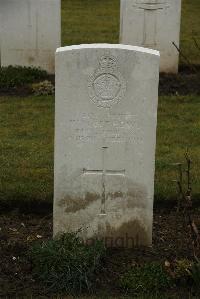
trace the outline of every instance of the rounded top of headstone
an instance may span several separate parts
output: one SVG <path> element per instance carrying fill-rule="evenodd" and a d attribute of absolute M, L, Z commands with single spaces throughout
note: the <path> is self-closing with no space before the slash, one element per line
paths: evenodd
<path fill-rule="evenodd" d="M 161 56 L 160 55 L 159 51 L 147 48 L 135 46 L 120 44 L 112 44 L 100 43 L 98 44 L 84 44 L 76 45 L 61 47 L 56 50 L 56 53 L 60 53 L 61 52 L 77 50 L 86 49 L 118 49 L 132 51 L 149 54 L 157 56 Z"/>
<path fill-rule="evenodd" d="M 136 3 L 141 4 L 161 4 L 166 3 L 166 0 L 136 0 Z"/>

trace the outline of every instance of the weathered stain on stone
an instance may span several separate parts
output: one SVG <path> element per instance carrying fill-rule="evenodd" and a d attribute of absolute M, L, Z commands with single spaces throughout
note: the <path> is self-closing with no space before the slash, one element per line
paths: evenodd
<path fill-rule="evenodd" d="M 146 187 L 137 183 L 135 183 L 129 179 L 127 181 L 128 190 L 127 193 L 128 202 L 127 200 L 127 208 L 137 208 L 135 207 L 145 208 L 147 204 L 147 192 Z"/>
<path fill-rule="evenodd" d="M 118 190 L 114 192 L 111 192 L 107 193 L 106 198 L 106 205 L 109 205 L 109 200 L 113 201 L 113 200 L 121 198 L 126 202 L 126 207 L 127 209 L 140 208 L 146 208 L 147 193 L 144 186 L 141 186 L 127 179 L 127 192 L 123 192 Z M 61 207 L 65 208 L 65 212 L 68 213 L 74 213 L 83 209 L 86 209 L 89 205 L 95 201 L 100 200 L 101 200 L 101 194 L 94 193 L 90 192 L 87 192 L 84 197 L 74 196 L 73 197 L 69 195 L 59 201 L 58 205 Z"/>
<path fill-rule="evenodd" d="M 124 193 L 120 191 L 117 191 L 113 193 L 108 193 L 107 196 L 109 198 L 112 200 L 118 198 L 122 198 L 126 195 Z"/>
<path fill-rule="evenodd" d="M 108 247 L 116 247 L 129 248 L 133 248 L 138 247 L 144 245 L 151 244 L 151 240 L 150 239 L 149 234 L 145 228 L 139 220 L 135 219 L 127 222 L 122 225 L 117 229 L 113 227 L 108 223 L 107 222 L 105 227 L 101 227 L 101 225 L 100 224 L 98 228 L 99 230 L 99 236 L 98 238 L 103 240 L 107 248 Z"/>
<path fill-rule="evenodd" d="M 85 209 L 92 203 L 100 198 L 100 195 L 92 193 L 86 193 L 85 197 L 83 198 L 78 197 L 74 198 L 75 197 L 68 196 L 59 201 L 58 205 L 61 207 L 65 207 L 66 205 L 65 212 L 68 213 L 74 213 L 80 210 Z"/>
<path fill-rule="evenodd" d="M 36 59 L 32 56 L 27 56 L 28 58 L 28 63 L 30 64 L 34 62 L 35 60 Z"/>

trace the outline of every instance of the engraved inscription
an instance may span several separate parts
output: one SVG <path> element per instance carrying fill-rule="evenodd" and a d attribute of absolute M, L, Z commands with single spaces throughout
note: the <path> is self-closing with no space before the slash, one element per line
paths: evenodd
<path fill-rule="evenodd" d="M 88 82 L 89 94 L 90 98 L 98 107 L 109 108 L 114 104 L 120 101 L 120 100 L 124 95 L 126 88 L 126 84 L 120 72 L 118 71 L 117 60 L 114 56 L 101 56 L 99 63 L 99 67 L 94 74 L 90 76 Z"/>
<path fill-rule="evenodd" d="M 164 1 L 160 0 L 156 0 L 146 1 L 138 0 L 135 5 L 138 9 L 142 9 L 144 11 L 143 32 L 143 38 L 142 45 L 146 47 L 155 47 L 157 44 L 157 15 L 158 11 L 163 10 L 169 7 L 168 3 Z"/>
<path fill-rule="evenodd" d="M 143 143 L 143 133 L 138 124 L 137 116 L 131 114 L 125 113 L 108 115 L 105 119 L 102 119 L 93 113 L 83 113 L 83 114 L 75 116 L 69 120 L 68 127 L 68 134 L 67 138 L 72 141 L 73 140 L 83 142 L 87 142 L 94 143 L 102 140 L 102 138 L 105 142 L 118 143 L 128 142 L 131 143 Z"/>

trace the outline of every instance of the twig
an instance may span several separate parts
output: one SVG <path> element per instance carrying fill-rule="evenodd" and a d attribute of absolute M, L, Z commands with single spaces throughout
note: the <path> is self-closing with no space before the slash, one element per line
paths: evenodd
<path fill-rule="evenodd" d="M 197 49 L 200 51 L 200 47 L 195 37 L 192 37 L 193 40 L 195 44 Z"/>
<path fill-rule="evenodd" d="M 186 196 L 185 194 L 186 200 L 187 208 L 191 208 L 192 206 L 192 200 L 191 196 L 192 192 L 191 181 L 190 177 L 191 169 L 191 164 L 192 162 L 189 156 L 188 151 L 188 149 L 186 153 L 185 152 L 185 157 L 187 164 L 187 168 L 186 172 L 187 176 L 187 187 Z"/>
<path fill-rule="evenodd" d="M 183 214 L 186 216 L 183 218 L 187 219 L 187 222 L 190 228 L 192 241 L 193 249 L 193 254 L 196 259 L 198 259 L 198 255 L 200 250 L 200 234 L 198 229 L 192 216 L 191 217 L 192 200 L 192 196 L 191 175 L 191 167 L 192 161 L 190 158 L 187 150 L 185 154 L 185 157 L 187 165 L 186 173 L 187 183 L 187 187 L 186 191 L 184 191 L 183 184 L 183 176 L 182 165 L 183 164 L 179 163 L 172 164 L 178 166 L 179 178 L 176 182 L 178 186 L 179 194 L 178 202 L 178 206 L 177 210 L 179 210 L 182 206 L 183 210 Z"/>
<path fill-rule="evenodd" d="M 175 183 L 176 181 L 178 188 L 178 195 L 179 193 L 177 208 L 177 212 L 179 212 L 181 207 L 181 203 L 184 202 L 185 196 L 184 198 L 183 182 L 182 166 L 182 163 L 175 163 L 171 164 L 174 166 L 178 166 L 179 178 L 178 180 L 174 180 Z"/>
<path fill-rule="evenodd" d="M 192 71 L 197 72 L 196 68 L 193 66 L 189 60 L 182 52 L 175 43 L 176 42 L 172 42 L 172 43 L 179 53 L 187 63 L 190 67 Z"/>

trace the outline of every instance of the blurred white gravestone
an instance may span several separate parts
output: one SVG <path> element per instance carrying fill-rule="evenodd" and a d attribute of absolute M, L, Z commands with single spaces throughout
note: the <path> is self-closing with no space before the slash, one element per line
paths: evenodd
<path fill-rule="evenodd" d="M 58 47 L 60 47 L 61 41 L 61 5 L 60 0 L 0 0 L 0 8 L 1 40 L 0 44 L 1 48 L 1 66 L 16 65 L 30 67 L 39 67 L 51 73 L 54 73 L 55 67 L 55 52 Z"/>
<path fill-rule="evenodd" d="M 3 28 L 2 17 L 2 13 L 0 8 L 0 68 L 1 66 L 1 49 L 2 45 L 1 47 L 2 41 L 2 34 Z M 1 1 L 3 0 L 0 0 L 0 3 L 1 5 Z"/>
<path fill-rule="evenodd" d="M 145 47 L 155 49 L 160 51 L 160 71 L 168 73 L 177 73 L 178 71 L 179 53 L 172 43 L 174 42 L 178 48 L 179 46 L 180 30 L 181 8 L 181 0 L 121 0 L 121 10 L 120 33 L 120 42 L 123 44 L 127 44 Z"/>
<path fill-rule="evenodd" d="M 54 211 L 54 235 L 63 232 L 80 231 L 81 236 L 86 242 L 95 238 L 103 238 L 108 246 L 130 247 L 138 245 L 150 245 L 152 241 L 152 223 L 153 209 L 154 175 L 158 90 L 159 70 L 159 52 L 152 50 L 136 47 L 120 45 L 98 44 L 93 44 L 58 48 L 56 54 L 56 101 L 55 124 L 55 160 Z"/>

